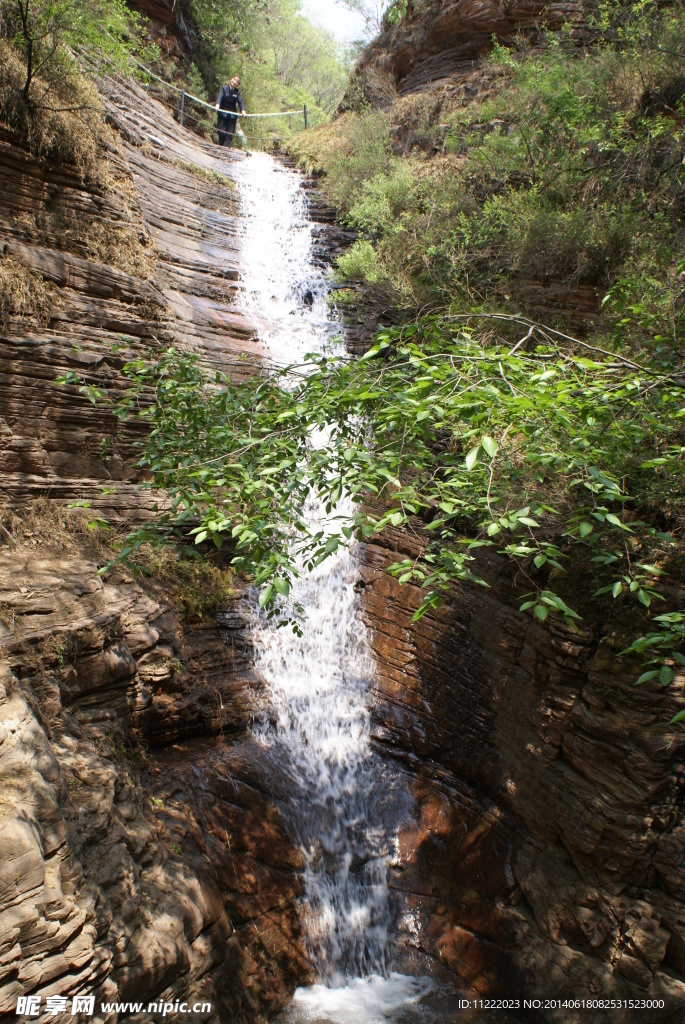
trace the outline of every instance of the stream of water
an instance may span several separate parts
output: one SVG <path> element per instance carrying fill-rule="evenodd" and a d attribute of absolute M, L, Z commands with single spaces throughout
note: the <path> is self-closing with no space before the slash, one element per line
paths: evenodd
<path fill-rule="evenodd" d="M 304 572 L 292 591 L 306 612 L 303 638 L 260 618 L 254 632 L 258 668 L 267 683 L 269 706 L 264 718 L 254 726 L 255 738 L 277 756 L 292 790 L 286 825 L 306 856 L 304 928 L 321 983 L 298 991 L 284 1020 L 364 1024 L 415 1019 L 408 1015 L 434 987 L 432 981 L 389 971 L 389 947 L 394 919 L 386 875 L 393 837 L 387 831 L 399 798 L 392 771 L 372 752 L 369 701 L 373 670 L 355 588 L 358 572 L 353 551 L 342 550 L 311 573 Z M 332 343 L 341 330 L 328 308 L 326 275 L 313 261 L 313 229 L 298 176 L 266 154 L 256 153 L 238 171 L 245 226 L 242 248 L 244 303 L 260 326 L 260 335 L 274 363 L 291 363 Z M 311 523 L 318 522 L 325 513 L 315 505 L 307 511 Z"/>
<path fill-rule="evenodd" d="M 388 882 L 399 820 L 412 808 L 406 780 L 401 771 L 375 753 L 370 740 L 370 701 L 374 670 L 355 586 L 360 574 L 354 550 L 343 550 L 294 583 L 292 597 L 302 605 L 306 616 L 302 638 L 255 613 L 254 637 L 258 668 L 267 685 L 268 708 L 252 729 L 268 760 L 280 774 L 281 789 L 290 794 L 283 809 L 286 826 L 305 854 L 303 925 L 319 983 L 296 991 L 291 1005 L 278 1020 L 283 1024 L 444 1024 L 458 1017 L 463 1024 L 508 1019 L 488 1012 L 457 1012 L 456 993 L 437 986 L 431 978 L 410 976 L 393 969 L 393 941 L 398 921 Z M 237 167 L 244 219 L 242 254 L 244 304 L 256 322 L 272 363 L 299 363 L 305 354 L 340 342 L 341 327 L 329 310 L 327 280 L 313 253 L 314 231 L 298 176 L 265 153 L 255 153 Z M 306 511 L 311 525 L 320 524 L 326 512 L 315 503 Z M 324 431 L 311 444 L 326 444 Z M 345 512 L 344 497 L 334 513 Z"/>

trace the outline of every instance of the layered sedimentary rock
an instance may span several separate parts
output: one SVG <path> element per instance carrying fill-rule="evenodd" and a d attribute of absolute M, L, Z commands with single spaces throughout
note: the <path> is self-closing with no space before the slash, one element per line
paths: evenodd
<path fill-rule="evenodd" d="M 70 168 L 45 166 L 23 151 L 9 134 L 0 141 L 2 260 L 34 294 L 22 316 L 10 312 L 0 339 L 0 617 L 0 1014 L 13 1012 L 18 997 L 94 993 L 99 1001 L 190 1000 L 213 1005 L 197 1019 L 253 1021 L 280 1004 L 309 970 L 300 938 L 296 902 L 301 894 L 301 857 L 286 837 L 275 801 L 265 793 L 245 732 L 260 697 L 238 595 L 217 621 L 184 621 L 158 586 L 136 582 L 125 570 L 97 577 L 112 552 L 92 538 L 86 525 L 54 508 L 79 498 L 121 528 L 148 515 L 154 499 L 139 488 L 135 446 L 145 435 L 140 423 L 119 424 L 103 404 L 92 404 L 77 383 L 55 386 L 55 379 L 71 372 L 116 400 L 127 386 L 121 368 L 131 358 L 172 345 L 234 375 L 256 372 L 262 355 L 253 326 L 235 303 L 239 263 L 238 204 L 229 177 L 234 160 L 179 129 L 166 111 L 137 87 L 109 82 L 103 88 L 108 119 L 116 131 L 102 184 L 86 183 Z M 116 1022 L 115 1011 L 97 1018 Z"/>
<path fill-rule="evenodd" d="M 409 0 L 406 15 L 393 25 L 385 23 L 384 30 L 367 48 L 354 71 L 347 99 L 352 103 L 359 92 L 374 105 L 388 106 L 399 96 L 440 87 L 457 89 L 471 77 L 483 58 L 491 51 L 494 37 L 501 43 L 509 42 L 519 35 L 534 43 L 542 29 L 556 30 L 564 23 L 569 23 L 573 34 L 582 39 L 587 34 L 586 15 L 595 5 L 585 0 L 565 0 L 549 3 L 526 0 Z M 466 91 L 478 89 L 474 83 Z"/>
<path fill-rule="evenodd" d="M 8 141 L 0 142 L 0 224 L 5 258 L 13 256 L 46 283 L 49 307 L 48 324 L 38 329 L 16 317 L 0 346 L 0 495 L 12 500 L 42 493 L 48 484 L 51 496 L 90 499 L 106 510 L 130 518 L 150 503 L 135 487 L 138 481 L 131 459 L 143 432 L 135 420 L 121 426 L 102 406 L 92 405 L 76 386 L 55 387 L 55 380 L 70 371 L 116 397 L 126 385 L 120 370 L 129 359 L 169 345 L 197 354 L 208 364 L 242 375 L 261 358 L 261 346 L 254 340 L 255 330 L 234 302 L 238 274 L 237 207 L 233 190 L 221 181 L 230 165 L 215 158 L 209 146 L 181 133 L 168 113 L 137 87 L 108 84 L 105 98 L 109 120 L 119 129 L 120 152 L 112 155 L 114 181 L 110 188 L 90 186 L 67 168 L 47 168 Z M 110 250 L 114 266 L 92 256 Z M 101 485 L 112 483 L 107 495 Z"/>
<path fill-rule="evenodd" d="M 685 679 L 667 690 L 634 688 L 635 669 L 617 656 L 622 643 L 610 624 L 586 621 L 579 635 L 522 615 L 507 568 L 494 561 L 482 565 L 491 588 L 455 586 L 442 608 L 411 625 L 422 592 L 398 584 L 382 570 L 395 559 L 417 556 L 419 540 L 394 530 L 385 541 L 365 547 L 364 602 L 377 660 L 376 740 L 387 753 L 404 761 L 416 800 L 415 815 L 401 830 L 393 883 L 404 901 L 408 946 L 426 952 L 484 996 L 664 998 L 669 1022 L 679 1020 L 685 995 L 685 840 L 682 800 L 685 765 L 685 733 L 667 722 L 685 704 Z M 639 1020 L 627 1010 L 616 1020 Z"/>
<path fill-rule="evenodd" d="M 96 577 L 98 552 L 34 525 L 33 536 L 0 549 L 1 640 L 4 653 L 0 679 L 0 843 L 3 855 L 0 882 L 0 1012 L 11 1012 L 19 995 L 67 995 L 90 991 L 100 1000 L 192 999 L 213 1005 L 200 1019 L 221 1020 L 222 1007 L 231 1007 L 235 1020 L 255 1020 L 266 1007 L 279 1002 L 306 970 L 294 901 L 301 893 L 301 855 L 289 844 L 273 802 L 261 792 L 230 741 L 244 731 L 259 687 L 243 647 L 222 643 L 215 626 L 184 628 L 170 606 L 144 590 L 123 570 L 102 581 Z M 231 625 L 239 637 L 240 613 L 236 609 Z M 136 737 L 146 737 L 153 748 L 141 746 Z"/>

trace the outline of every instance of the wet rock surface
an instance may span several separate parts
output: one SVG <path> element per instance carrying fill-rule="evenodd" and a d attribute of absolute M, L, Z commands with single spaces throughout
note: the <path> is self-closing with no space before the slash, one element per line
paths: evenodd
<path fill-rule="evenodd" d="M 238 273 L 238 205 L 234 189 L 225 182 L 233 161 L 247 158 L 241 154 L 216 158 L 215 148 L 180 130 L 166 110 L 136 86 L 108 82 L 102 87 L 109 120 L 118 131 L 119 151 L 112 155 L 111 188 L 84 184 L 74 170 L 47 167 L 23 152 L 12 139 L 0 140 L 0 224 L 3 255 L 15 258 L 47 283 L 50 310 L 44 327 L 19 316 L 11 319 L 0 349 L 0 501 L 19 501 L 42 494 L 48 485 L 53 499 L 86 499 L 109 514 L 129 521 L 147 516 L 153 501 L 136 486 L 141 480 L 134 467 L 135 445 L 145 434 L 135 418 L 122 425 L 101 405 L 93 405 L 75 385 L 55 386 L 56 379 L 71 371 L 117 400 L 126 384 L 120 370 L 133 358 L 170 346 L 199 355 L 207 364 L 239 375 L 251 372 L 263 357 L 254 326 L 235 303 Z M 113 251 L 117 266 L 99 261 L 93 253 Z"/>
<path fill-rule="evenodd" d="M 519 613 L 511 581 L 502 567 L 488 564 L 490 589 L 457 587 L 440 609 L 411 624 L 422 595 L 410 586 L 401 587 L 382 570 L 400 557 L 414 557 L 421 539 L 391 531 L 388 540 L 365 546 L 364 605 L 376 658 L 375 737 L 380 749 L 405 764 L 416 804 L 413 816 L 401 830 L 393 881 L 404 907 L 404 942 L 409 949 L 426 953 L 483 996 L 664 998 L 664 1019 L 679 1021 L 685 994 L 682 951 L 685 918 L 682 845 L 683 735 L 666 724 L 684 700 L 681 688 L 666 695 L 635 690 L 600 624 L 574 636 L 555 624 L 543 627 Z M 612 1020 L 652 1020 L 627 1009 Z M 575 1020 L 572 1010 L 562 1020 Z"/>

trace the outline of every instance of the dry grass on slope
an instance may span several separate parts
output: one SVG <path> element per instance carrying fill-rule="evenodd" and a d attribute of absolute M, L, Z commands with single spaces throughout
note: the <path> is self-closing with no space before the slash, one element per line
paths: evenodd
<path fill-rule="evenodd" d="M 152 239 L 137 210 L 137 197 L 132 177 L 121 157 L 117 135 L 106 122 L 104 108 L 95 86 L 84 77 L 73 74 L 52 84 L 35 79 L 33 95 L 38 97 L 27 103 L 22 93 L 25 71 L 23 60 L 7 41 L 0 39 L 0 132 L 4 129 L 5 138 L 47 164 L 75 169 L 85 192 L 107 200 L 94 213 L 79 209 L 79 202 L 70 200 L 72 190 L 66 189 L 57 202 L 53 197 L 49 208 L 41 204 L 14 217 L 22 241 L 67 252 L 104 263 L 137 277 L 148 279 L 155 273 L 156 255 Z M 4 324 L 9 313 L 24 315 L 22 310 L 10 308 L 18 302 L 17 281 L 4 289 L 5 296 L 0 312 Z"/>
<path fill-rule="evenodd" d="M 21 58 L 7 41 L 0 39 L 0 124 L 6 127 L 33 154 L 43 159 L 76 167 L 83 178 L 102 185 L 106 185 L 109 172 L 102 159 L 102 147 L 114 146 L 114 134 L 105 123 L 102 105 L 95 87 L 84 79 L 72 76 L 60 82 L 50 84 L 37 78 L 34 87 L 39 100 L 26 101 L 23 95 L 23 87 L 26 71 Z"/>
<path fill-rule="evenodd" d="M 0 506 L 0 550 L 33 552 L 37 549 L 57 555 L 90 555 L 101 565 L 108 563 L 124 543 L 125 531 L 111 527 L 87 508 L 69 508 L 47 498 L 38 498 L 22 507 Z M 235 572 L 223 563 L 220 556 L 214 552 L 204 558 L 186 557 L 172 546 L 158 550 L 144 543 L 135 556 L 135 576 L 145 589 L 151 590 L 164 602 L 169 602 L 182 617 L 191 620 L 200 620 L 214 613 L 233 595 L 235 588 Z M 0 621 L 2 617 L 2 605 L 0 601 Z"/>
<path fill-rule="evenodd" d="M 50 315 L 50 302 L 49 287 L 41 276 L 15 256 L 5 256 L 0 259 L 0 332 L 6 334 L 9 330 L 13 319 L 18 318 L 25 324 L 46 326 Z"/>
<path fill-rule="evenodd" d="M 158 594 L 171 602 L 179 613 L 186 619 L 197 620 L 216 612 L 234 593 L 235 573 L 231 568 L 212 562 L 213 553 L 201 558 L 186 558 L 170 547 L 159 550 L 144 544 L 136 555 L 136 562 L 142 577 Z"/>

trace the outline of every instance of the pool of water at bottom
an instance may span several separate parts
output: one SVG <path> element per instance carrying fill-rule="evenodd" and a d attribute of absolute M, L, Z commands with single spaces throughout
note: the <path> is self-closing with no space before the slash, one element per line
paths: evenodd
<path fill-rule="evenodd" d="M 297 990 L 290 1006 L 278 1016 L 276 1024 L 453 1024 L 457 1020 L 462 1024 L 515 1024 L 515 1018 L 503 1012 L 463 1007 L 467 998 L 440 988 L 429 978 L 392 973 L 386 978 L 376 975 L 361 979 L 354 979 L 344 986 L 332 989 L 320 984 Z"/>

